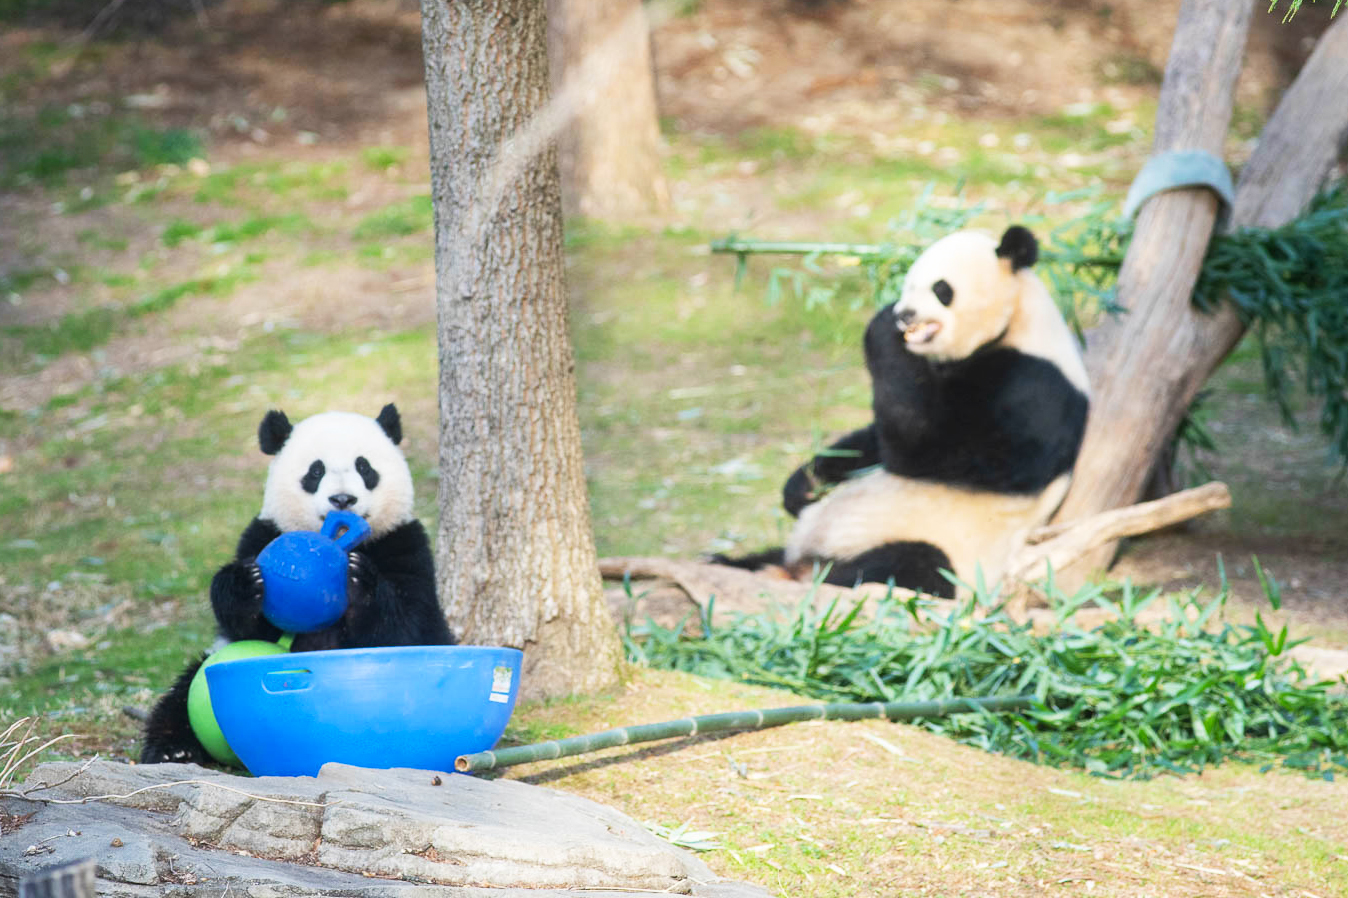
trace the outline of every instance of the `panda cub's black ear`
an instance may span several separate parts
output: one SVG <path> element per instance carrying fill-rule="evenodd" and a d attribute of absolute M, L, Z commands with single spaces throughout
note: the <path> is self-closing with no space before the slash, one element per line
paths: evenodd
<path fill-rule="evenodd" d="M 394 445 L 400 444 L 402 436 L 400 417 L 398 411 L 393 403 L 389 403 L 382 408 L 376 420 Z"/>
<path fill-rule="evenodd" d="M 1014 225 L 1006 230 L 996 251 L 996 256 L 1010 260 L 1012 272 L 1033 266 L 1038 259 L 1038 246 L 1036 238 L 1026 227 Z"/>
<path fill-rule="evenodd" d="M 284 445 L 292 431 L 292 426 L 287 417 L 281 410 L 270 410 L 263 418 L 258 429 L 259 444 L 262 452 L 268 455 L 275 455 Z"/>

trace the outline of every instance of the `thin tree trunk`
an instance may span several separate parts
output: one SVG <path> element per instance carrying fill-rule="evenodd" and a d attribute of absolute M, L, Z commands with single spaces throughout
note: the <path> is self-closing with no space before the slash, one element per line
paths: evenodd
<path fill-rule="evenodd" d="M 574 116 L 559 137 L 559 156 L 565 214 L 609 218 L 662 210 L 668 206 L 668 190 L 661 166 L 658 123 L 647 16 L 641 0 L 547 0 L 551 67 L 555 96 L 565 93 L 575 102 Z"/>
<path fill-rule="evenodd" d="M 555 151 L 527 125 L 542 118 L 549 87 L 543 3 L 532 0 L 422 0 L 423 28 L 435 216 L 440 387 L 438 574 L 441 598 L 450 620 L 465 642 L 513 646 L 525 650 L 522 695 L 535 697 L 593 691 L 616 683 L 620 658 L 618 642 L 601 590 L 583 475 L 573 359 L 568 337 L 563 279 L 562 221 Z"/>
<path fill-rule="evenodd" d="M 1056 518 L 1069 521 L 1137 501 L 1148 476 L 1187 407 L 1206 374 L 1191 365 L 1199 348 L 1190 298 L 1220 206 L 1216 195 L 1206 188 L 1162 192 L 1144 204 L 1118 280 L 1118 301 L 1128 311 L 1098 327 L 1089 338 L 1087 355 L 1093 389 L 1091 414 L 1070 490 Z M 1240 69 L 1252 7 L 1248 0 L 1183 0 L 1158 105 L 1154 151 L 1202 149 L 1221 157 L 1232 110 L 1234 85 Z M 1075 569 L 1079 575 L 1107 565 L 1115 543 L 1088 555 Z"/>
<path fill-rule="evenodd" d="M 1161 297 L 1131 292 L 1139 301 L 1127 303 L 1133 309 L 1110 335 L 1109 350 L 1105 366 L 1092 370 L 1096 388 L 1088 433 L 1098 438 L 1083 448 L 1082 460 L 1090 467 L 1077 466 L 1073 487 L 1056 518 L 1061 522 L 1133 502 L 1165 434 L 1172 432 L 1200 387 L 1241 338 L 1245 330 L 1233 307 L 1226 303 L 1213 314 L 1204 314 L 1191 306 L 1191 285 L 1160 309 Z M 1278 227 L 1296 217 L 1317 193 L 1348 138 L 1348 20 L 1339 20 L 1325 32 L 1295 82 L 1287 89 L 1237 182 L 1231 227 Z M 1111 543 L 1075 566 L 1073 573 L 1079 576 L 1109 564 L 1117 546 Z M 1187 235 L 1177 230 L 1159 237 L 1181 242 Z M 1164 194 L 1148 202 L 1141 215 L 1168 198 Z M 1121 275 L 1120 297 L 1127 300 Z"/>

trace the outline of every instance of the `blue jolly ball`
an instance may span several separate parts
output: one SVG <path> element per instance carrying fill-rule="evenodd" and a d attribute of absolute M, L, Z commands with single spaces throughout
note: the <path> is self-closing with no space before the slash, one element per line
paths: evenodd
<path fill-rule="evenodd" d="M 348 511 L 333 511 L 326 515 L 320 532 L 292 531 L 281 534 L 265 547 L 256 559 L 263 581 L 263 615 L 284 632 L 301 633 L 323 629 L 335 623 L 343 614 L 347 605 L 348 552 L 370 534 L 369 524 L 358 515 Z"/>

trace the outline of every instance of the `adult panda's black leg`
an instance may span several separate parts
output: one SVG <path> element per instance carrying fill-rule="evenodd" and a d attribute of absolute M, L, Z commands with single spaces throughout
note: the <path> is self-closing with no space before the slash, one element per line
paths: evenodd
<path fill-rule="evenodd" d="M 188 694 L 191 683 L 205 656 L 200 660 L 189 665 L 178 678 L 168 692 L 157 702 L 145 724 L 140 762 L 144 764 L 174 762 L 204 764 L 211 763 L 211 759 L 192 729 L 188 714 Z"/>
<path fill-rule="evenodd" d="M 762 570 L 766 567 L 781 566 L 785 563 L 783 548 L 775 548 L 752 554 L 733 558 L 719 553 L 707 557 L 708 562 L 754 571 Z"/>
<path fill-rule="evenodd" d="M 863 552 L 853 558 L 833 560 L 824 582 L 851 588 L 861 582 L 878 583 L 893 582 L 895 586 L 916 590 L 939 598 L 955 598 L 955 585 L 941 575 L 940 570 L 950 570 L 952 566 L 947 554 L 932 544 L 916 541 L 904 541 L 887 543 Z"/>

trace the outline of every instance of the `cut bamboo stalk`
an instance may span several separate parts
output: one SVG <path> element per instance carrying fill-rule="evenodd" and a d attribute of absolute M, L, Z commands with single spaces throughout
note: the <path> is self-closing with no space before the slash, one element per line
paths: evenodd
<path fill-rule="evenodd" d="M 807 720 L 843 720 L 884 719 L 900 721 L 971 712 L 991 713 L 1026 709 L 1036 700 L 1032 696 L 958 698 L 916 702 L 830 703 L 722 713 L 690 717 L 659 723 L 630 726 L 559 740 L 459 756 L 455 763 L 456 771 L 465 773 L 496 769 L 541 760 L 551 760 L 630 744 L 735 730 L 758 730 Z"/>

